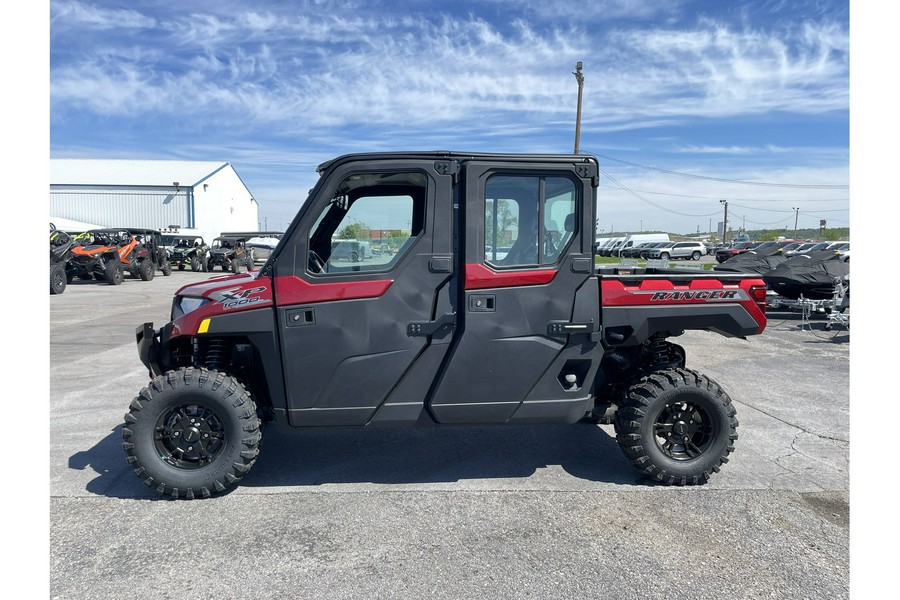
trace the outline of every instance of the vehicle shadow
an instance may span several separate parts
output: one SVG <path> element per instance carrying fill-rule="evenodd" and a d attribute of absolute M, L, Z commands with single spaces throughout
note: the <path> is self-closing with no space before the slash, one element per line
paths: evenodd
<path fill-rule="evenodd" d="M 633 468 L 620 450 L 610 427 L 601 427 L 585 421 L 572 425 L 546 426 L 497 426 L 491 427 L 449 426 L 429 428 L 347 428 L 302 430 L 271 424 L 266 425 L 259 457 L 252 470 L 240 483 L 239 488 L 290 487 L 312 487 L 330 484 L 418 484 L 451 483 L 466 480 L 515 479 L 523 480 L 533 476 L 540 470 L 557 465 L 574 478 L 588 481 L 627 485 L 655 485 L 652 481 Z M 69 469 L 91 469 L 99 475 L 87 484 L 86 491 L 93 494 L 124 499 L 159 498 L 161 494 L 142 483 L 125 461 L 120 424 L 92 448 L 72 455 L 68 461 Z M 513 487 L 532 487 L 522 482 L 510 483 Z"/>

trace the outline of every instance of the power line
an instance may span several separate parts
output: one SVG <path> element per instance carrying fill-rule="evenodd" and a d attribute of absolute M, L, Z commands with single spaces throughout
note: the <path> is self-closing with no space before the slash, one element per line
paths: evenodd
<path fill-rule="evenodd" d="M 700 215 L 683 213 L 665 207 L 657 203 L 651 201 L 638 194 L 621 183 L 613 177 L 605 170 L 601 169 L 600 172 L 602 175 L 610 180 L 623 190 L 638 199 L 661 210 L 682 216 L 693 217 L 708 217 L 718 215 L 719 211 Z"/>
<path fill-rule="evenodd" d="M 659 195 L 683 198 L 719 200 L 723 195 L 711 196 L 677 194 L 669 192 L 665 192 L 642 190 L 633 190 L 642 194 Z M 792 199 L 750 198 L 733 198 L 733 201 L 742 202 L 797 202 L 797 199 Z M 850 198 L 830 198 L 826 199 L 815 199 L 809 201 L 820 202 L 848 202 Z M 604 185 L 601 183 L 600 187 L 614 188 L 615 186 Z"/>
<path fill-rule="evenodd" d="M 775 187 L 809 189 L 849 189 L 849 185 L 809 184 L 794 184 L 737 180 L 713 177 L 681 172 L 669 170 L 627 161 L 604 155 L 593 153 L 597 157 L 637 167 L 668 174 L 696 179 L 729 183 L 760 186 L 767 187 Z"/>

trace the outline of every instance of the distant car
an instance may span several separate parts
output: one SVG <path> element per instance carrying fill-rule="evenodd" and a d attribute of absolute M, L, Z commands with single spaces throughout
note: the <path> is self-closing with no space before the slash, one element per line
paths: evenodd
<path fill-rule="evenodd" d="M 671 243 L 669 242 L 660 241 L 658 242 L 645 242 L 622 250 L 620 256 L 623 258 L 640 258 L 647 259 L 649 250 Z"/>
<path fill-rule="evenodd" d="M 346 260 L 352 262 L 359 262 L 370 256 L 370 246 L 368 242 L 361 242 L 357 240 L 332 240 L 332 250 L 329 261 L 342 260 Z"/>
<path fill-rule="evenodd" d="M 647 259 L 662 259 L 667 260 L 682 259 L 699 260 L 702 256 L 706 254 L 706 246 L 701 242 L 670 242 L 659 247 L 647 250 Z"/>
<path fill-rule="evenodd" d="M 717 250 L 715 255 L 718 263 L 724 262 L 734 256 L 760 245 L 763 242 L 737 242 L 731 246 Z"/>
<path fill-rule="evenodd" d="M 782 254 L 787 257 L 795 256 L 795 255 L 803 253 L 810 250 L 819 244 L 816 242 L 807 242 L 805 243 L 801 243 L 798 247 L 794 248 L 790 248 L 786 247 L 782 250 Z"/>

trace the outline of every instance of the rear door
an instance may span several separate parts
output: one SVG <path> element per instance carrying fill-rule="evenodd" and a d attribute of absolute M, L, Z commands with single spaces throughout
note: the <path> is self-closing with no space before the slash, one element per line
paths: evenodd
<path fill-rule="evenodd" d="M 571 422 L 581 418 L 590 406 L 592 381 L 597 367 L 595 332 L 599 330 L 599 287 L 592 273 L 594 206 L 597 171 L 596 162 L 572 160 L 568 165 L 547 159 L 546 163 L 467 162 L 463 169 L 465 221 L 461 261 L 465 275 L 460 296 L 456 335 L 428 406 L 436 420 L 444 423 Z"/>
<path fill-rule="evenodd" d="M 452 218 L 453 168 L 449 161 L 380 158 L 345 163 L 334 166 L 307 205 L 297 227 L 293 228 L 276 262 L 274 282 L 289 422 L 293 425 L 359 425 L 371 423 L 411 423 L 423 416 L 424 400 L 446 352 L 453 332 L 456 277 L 452 259 Z M 357 254 L 333 251 L 344 246 L 378 248 L 378 253 Z"/>

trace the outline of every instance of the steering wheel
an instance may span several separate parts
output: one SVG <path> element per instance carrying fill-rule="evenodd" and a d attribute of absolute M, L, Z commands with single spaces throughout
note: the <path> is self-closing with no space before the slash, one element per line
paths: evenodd
<path fill-rule="evenodd" d="M 316 273 L 320 273 L 325 271 L 325 263 L 318 254 L 314 251 L 310 250 L 308 253 L 309 271 Z"/>

